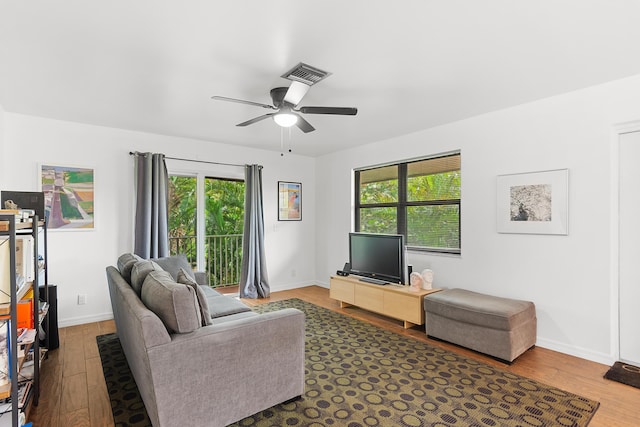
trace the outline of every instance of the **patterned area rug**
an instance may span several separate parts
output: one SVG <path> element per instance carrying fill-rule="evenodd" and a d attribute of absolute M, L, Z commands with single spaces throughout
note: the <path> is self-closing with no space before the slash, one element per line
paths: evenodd
<path fill-rule="evenodd" d="M 255 311 L 264 312 L 290 307 L 298 308 L 306 313 L 306 376 L 305 393 L 301 399 L 275 406 L 238 422 L 232 426 L 306 426 L 310 427 L 335 426 L 361 427 L 372 426 L 587 426 L 598 407 L 599 403 L 526 378 L 386 330 L 298 299 L 291 299 L 253 307 Z M 130 408 L 139 412 L 138 406 L 130 399 L 122 404 L 117 401 L 122 394 L 111 388 L 131 390 L 131 374 L 120 377 L 125 381 L 118 385 L 119 377 L 106 379 L 116 419 L 116 408 Z M 137 419 L 137 412 L 118 415 L 116 425 L 121 426 L 146 424 L 127 424 L 128 420 Z"/>
<path fill-rule="evenodd" d="M 142 427 L 151 426 L 145 407 L 127 362 L 117 335 L 113 333 L 99 336 L 96 338 L 107 388 L 110 398 L 115 427 Z"/>

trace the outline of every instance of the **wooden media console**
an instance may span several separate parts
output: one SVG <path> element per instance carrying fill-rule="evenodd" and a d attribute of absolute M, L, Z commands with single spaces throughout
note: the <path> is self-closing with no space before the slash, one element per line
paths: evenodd
<path fill-rule="evenodd" d="M 435 289 L 411 291 L 409 286 L 405 286 L 394 284 L 378 285 L 360 281 L 358 276 L 331 276 L 330 281 L 330 297 L 339 301 L 341 309 L 352 305 L 404 321 L 404 328 L 409 328 L 415 325 L 421 325 L 425 323 L 425 313 L 423 305 L 424 296 L 437 291 L 441 289 Z"/>

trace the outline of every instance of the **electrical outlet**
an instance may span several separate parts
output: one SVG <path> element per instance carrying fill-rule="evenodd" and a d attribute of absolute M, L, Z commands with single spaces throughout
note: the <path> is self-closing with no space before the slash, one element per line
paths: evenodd
<path fill-rule="evenodd" d="M 296 271 L 297 270 L 293 269 L 291 271 L 291 277 L 296 277 Z"/>
<path fill-rule="evenodd" d="M 87 302 L 87 295 L 85 294 L 79 294 L 77 298 L 77 304 L 80 305 L 85 305 Z"/>

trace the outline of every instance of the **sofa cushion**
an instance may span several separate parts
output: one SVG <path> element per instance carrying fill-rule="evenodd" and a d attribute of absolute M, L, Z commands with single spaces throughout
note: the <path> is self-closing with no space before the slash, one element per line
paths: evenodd
<path fill-rule="evenodd" d="M 141 294 L 141 289 L 144 282 L 148 274 L 153 271 L 163 271 L 159 265 L 152 261 L 147 260 L 143 260 L 135 263 L 131 271 L 131 277 L 130 284 L 139 297 Z"/>
<path fill-rule="evenodd" d="M 259 316 L 261 315 L 251 310 L 250 311 L 233 314 L 228 315 L 219 317 L 216 318 L 216 325 L 219 325 L 224 323 L 242 319 L 250 317 Z"/>
<path fill-rule="evenodd" d="M 164 271 L 151 271 L 145 279 L 142 287 L 141 298 L 144 304 L 159 317 L 171 333 L 187 333 L 192 332 L 201 327 L 202 320 L 195 290 L 190 286 L 182 284 L 176 283 L 168 272 Z"/>
<path fill-rule="evenodd" d="M 202 320 L 202 326 L 212 325 L 211 317 L 207 300 L 204 291 L 201 286 L 192 279 L 183 268 L 180 268 L 177 275 L 177 282 L 185 285 L 193 287 L 196 292 L 198 302 L 200 309 Z"/>
<path fill-rule="evenodd" d="M 425 310 L 443 317 L 457 320 L 470 324 L 479 325 L 498 330 L 510 331 L 514 329 L 536 317 L 535 306 L 532 302 L 493 296 L 456 288 L 441 291 L 425 296 L 424 301 Z"/>
<path fill-rule="evenodd" d="M 177 276 L 180 269 L 183 268 L 193 280 L 195 278 L 192 267 L 188 261 L 185 253 L 161 258 L 154 258 L 150 260 L 155 262 L 164 270 L 170 273 L 174 280 L 177 280 Z"/>
<path fill-rule="evenodd" d="M 118 258 L 117 265 L 118 269 L 125 280 L 130 283 L 131 281 L 131 272 L 133 267 L 136 262 L 144 260 L 136 254 L 130 253 L 125 253 Z"/>
<path fill-rule="evenodd" d="M 209 296 L 207 299 L 211 316 L 214 319 L 234 314 L 251 311 L 250 308 L 240 301 L 235 299 L 232 297 L 219 294 L 216 296 Z"/>
<path fill-rule="evenodd" d="M 209 286 L 203 286 L 203 288 L 202 288 L 207 299 L 208 299 L 215 296 L 222 296 L 222 294 L 213 288 Z"/>

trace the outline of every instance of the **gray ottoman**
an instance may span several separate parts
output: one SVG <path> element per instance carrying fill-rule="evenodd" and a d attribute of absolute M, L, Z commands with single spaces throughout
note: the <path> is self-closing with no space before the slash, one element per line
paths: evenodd
<path fill-rule="evenodd" d="M 536 344 L 537 322 L 534 303 L 530 302 L 497 297 L 460 289 L 449 289 L 425 296 L 424 305 L 426 316 L 426 335 L 463 346 L 492 356 L 510 363 L 523 352 Z"/>

